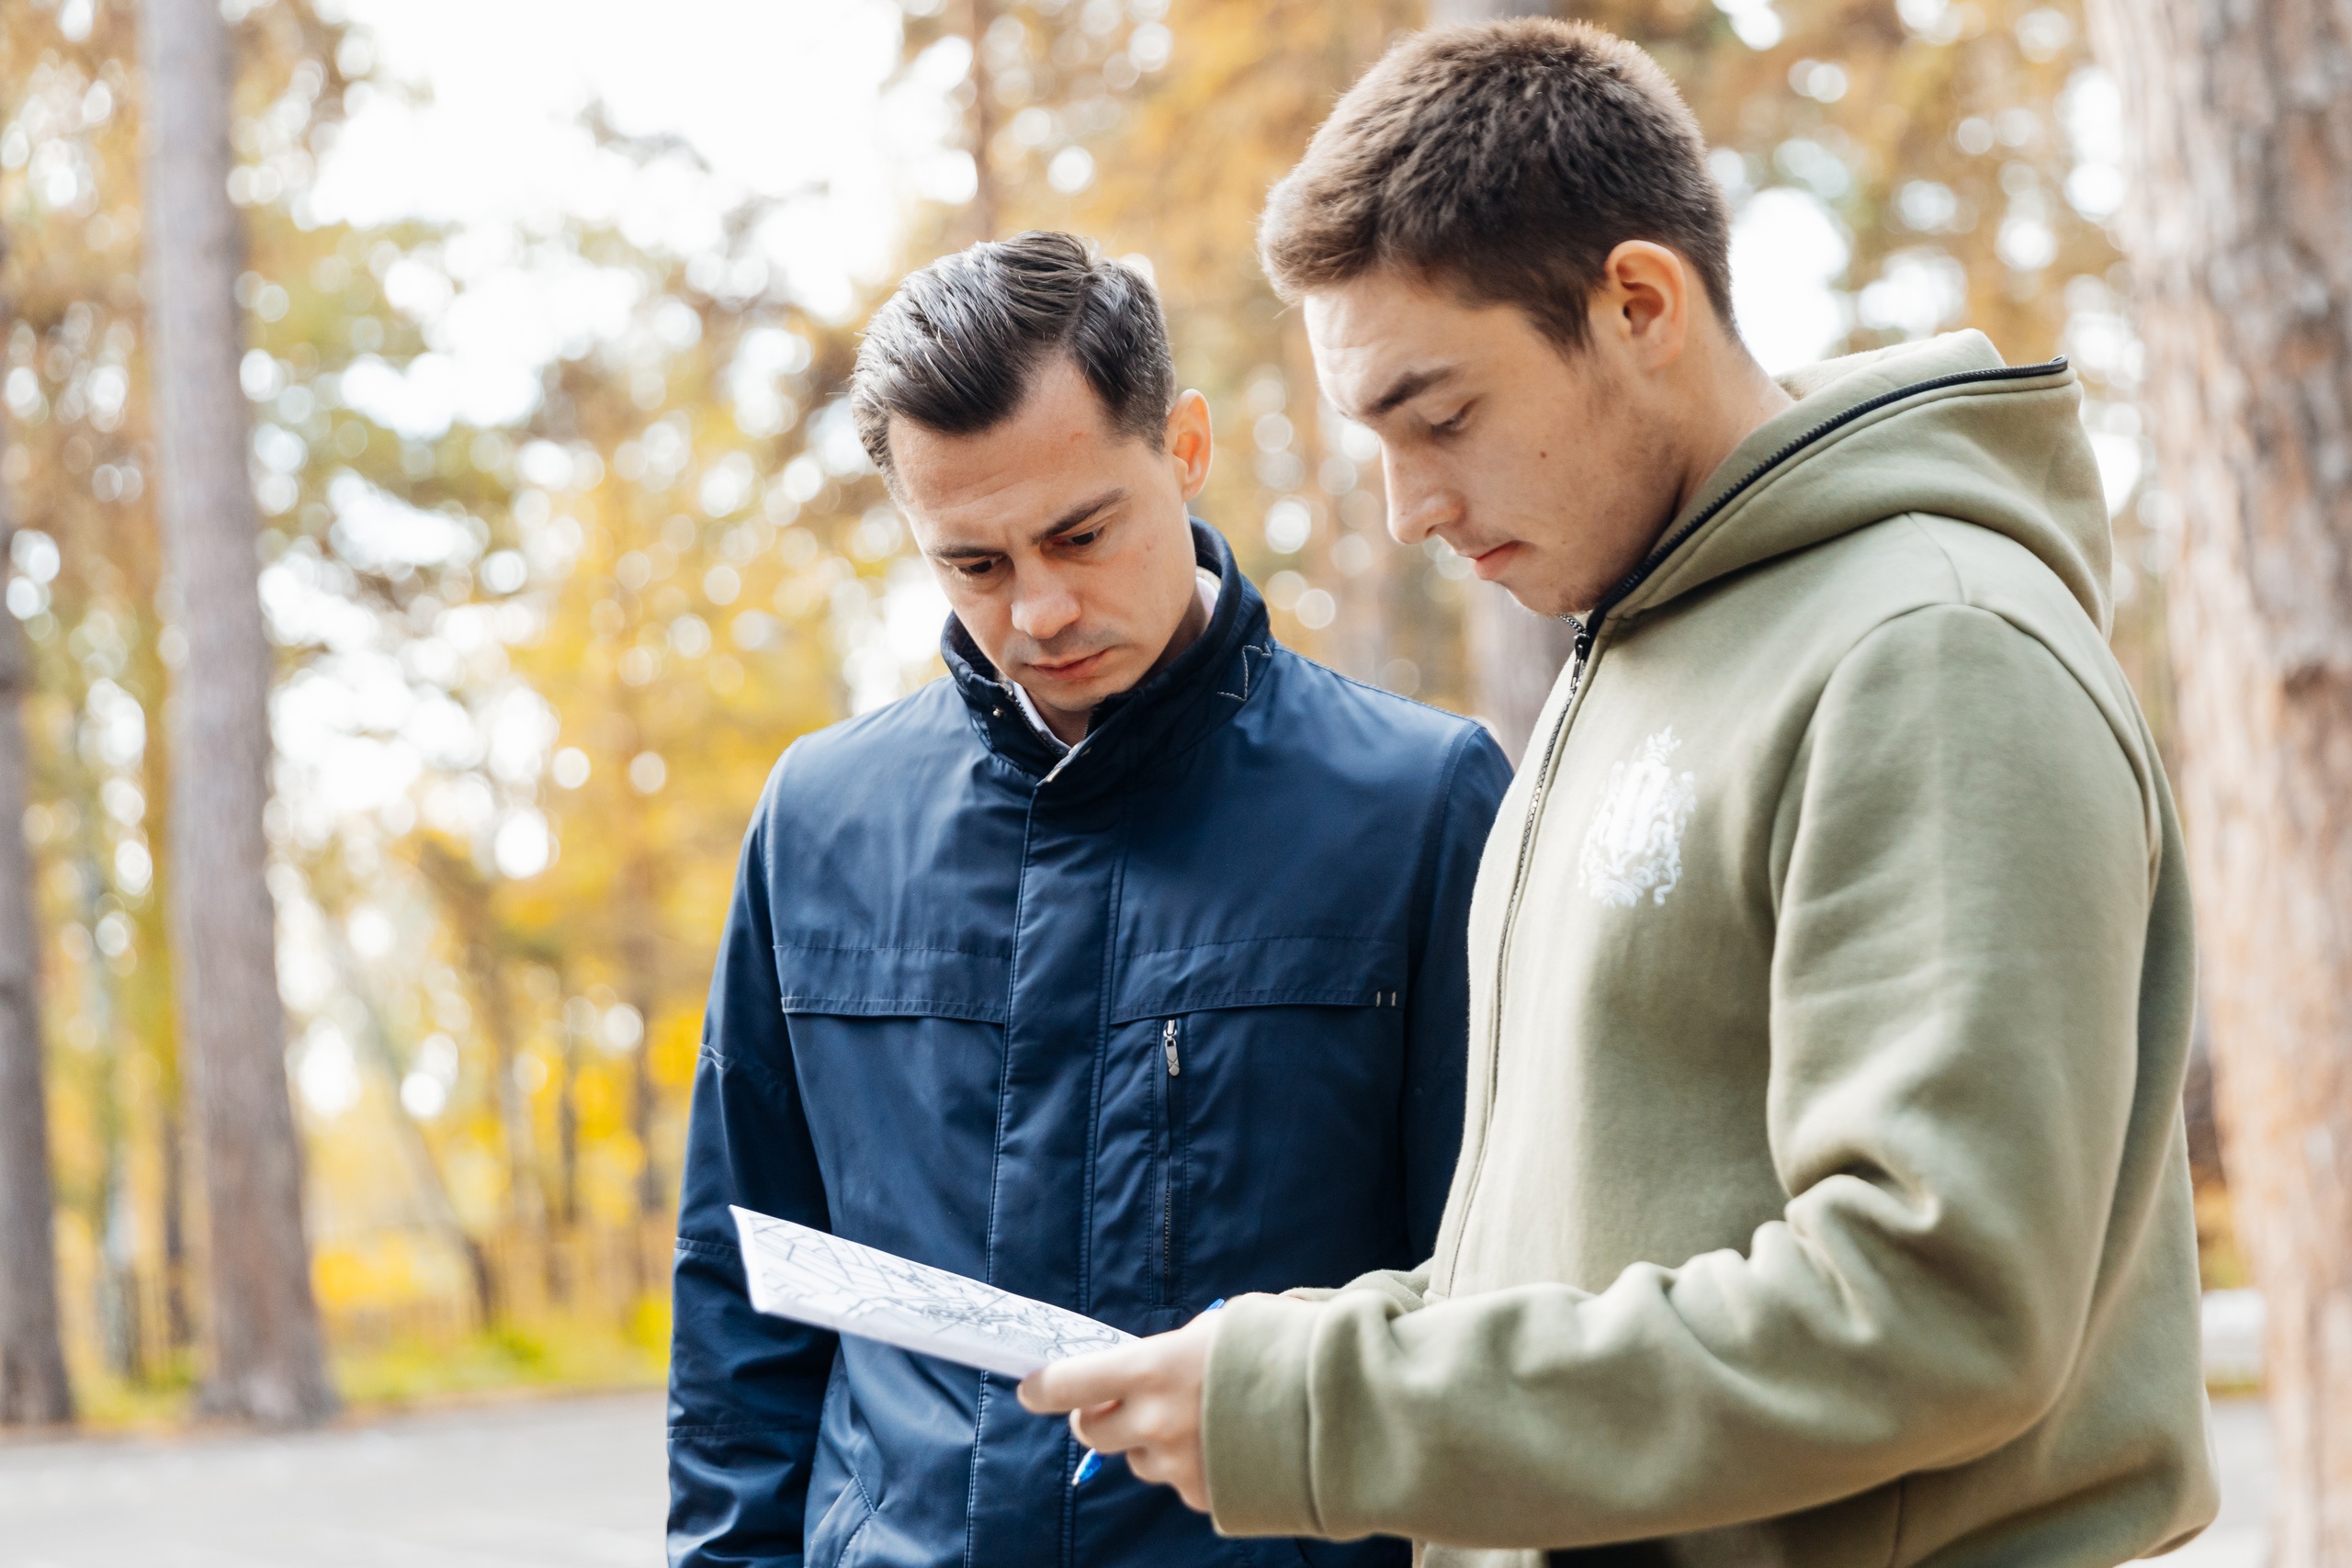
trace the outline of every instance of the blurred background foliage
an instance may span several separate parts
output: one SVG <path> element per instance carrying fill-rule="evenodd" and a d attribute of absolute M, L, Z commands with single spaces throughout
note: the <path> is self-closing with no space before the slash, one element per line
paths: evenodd
<path fill-rule="evenodd" d="M 235 197 L 249 227 L 245 319 L 262 592 L 279 661 L 273 874 L 319 1292 L 345 1393 L 366 1402 L 505 1382 L 634 1382 L 660 1374 L 670 1212 L 702 996 L 743 824 L 770 765 L 792 738 L 929 679 L 943 606 L 856 444 L 841 400 L 862 313 L 888 291 L 888 265 L 842 297 L 796 286 L 774 237 L 807 191 L 754 192 L 718 175 L 691 139 L 583 112 L 602 159 L 640 179 L 723 190 L 719 220 L 681 244 L 605 210 L 520 213 L 505 224 L 327 221 L 310 199 L 355 103 L 423 93 L 378 72 L 368 30 L 333 0 L 224 0 L 241 47 Z M 126 0 L 14 0 L 0 41 L 0 482 L 17 523 L 6 598 L 36 649 L 36 802 L 25 825 L 38 856 L 70 1352 L 86 1411 L 101 1420 L 172 1416 L 185 1407 L 199 1308 L 161 897 L 165 694 L 183 641 L 156 546 L 141 299 L 134 12 Z M 1466 709 L 1464 565 L 1385 538 L 1376 447 L 1317 397 L 1299 325 L 1267 291 L 1251 252 L 1256 209 L 1339 92 L 1425 8 L 1388 0 L 805 0 L 812 31 L 851 12 L 899 39 L 885 116 L 913 130 L 889 252 L 897 266 L 1029 225 L 1079 229 L 1151 272 L 1167 298 L 1182 377 L 1209 395 L 1222 451 L 1202 512 L 1231 537 L 1289 643 L 1364 680 Z M 2070 354 L 2119 521 L 2118 649 L 2163 728 L 2155 516 L 2138 506 L 2137 356 L 2105 222 L 2121 198 L 2113 87 L 2088 62 L 2075 0 L 1609 0 L 1581 12 L 1650 47 L 1699 113 L 1740 222 L 1734 257 L 1743 325 L 1770 366 L 1976 326 L 2014 362 Z M 526 299 L 554 326 L 523 386 L 474 387 L 452 335 Z M 2234 1271 L 2216 1198 L 2209 1269 Z"/>

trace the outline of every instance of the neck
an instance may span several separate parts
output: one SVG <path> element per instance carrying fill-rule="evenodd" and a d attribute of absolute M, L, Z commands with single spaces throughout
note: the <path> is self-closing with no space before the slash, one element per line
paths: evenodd
<path fill-rule="evenodd" d="M 1649 453 L 1661 477 L 1671 476 L 1674 485 L 1669 502 L 1654 514 L 1649 533 L 1627 570 L 1647 559 L 1726 459 L 1755 431 L 1795 400 L 1754 361 L 1741 344 L 1711 338 L 1708 350 L 1685 361 L 1685 376 L 1667 391 L 1667 406 L 1685 412 L 1671 426 L 1662 420 Z M 1590 614 L 1594 605 L 1588 602 L 1568 612 L 1580 618 Z"/>
<path fill-rule="evenodd" d="M 1719 344 L 1710 364 L 1696 367 L 1714 394 L 1699 404 L 1705 411 L 1695 423 L 1671 513 L 1666 525 L 1686 510 L 1726 458 L 1758 428 L 1795 401 L 1747 352 L 1744 345 L 1735 343 Z"/>
<path fill-rule="evenodd" d="M 1074 710 L 1057 707 L 1038 700 L 1033 690 L 1029 695 L 1037 716 L 1058 740 L 1065 746 L 1075 746 L 1085 737 L 1090 727 L 1092 709 Z"/>
<path fill-rule="evenodd" d="M 1196 586 L 1187 597 L 1185 610 L 1159 655 L 1136 683 L 1139 685 L 1174 660 L 1201 636 L 1208 625 L 1209 613 Z M 1048 729 L 1066 746 L 1075 746 L 1089 733 L 1094 709 L 1063 709 L 1047 705 L 1032 690 L 1030 698 Z"/>

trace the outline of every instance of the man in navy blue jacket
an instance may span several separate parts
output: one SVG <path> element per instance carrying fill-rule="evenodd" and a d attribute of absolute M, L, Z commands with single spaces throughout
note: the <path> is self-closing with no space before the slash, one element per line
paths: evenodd
<path fill-rule="evenodd" d="M 1187 518 L 1210 467 L 1210 420 L 1198 392 L 1177 393 L 1159 303 L 1147 282 L 1065 235 L 1030 234 L 956 254 L 912 276 L 871 324 L 852 393 L 861 434 L 950 597 L 945 682 L 794 744 L 774 772 L 749 833 L 711 994 L 694 1094 L 675 1275 L 669 1546 L 676 1568 L 1064 1568 L 1405 1563 L 1405 1544 L 1222 1540 L 1170 1490 L 1139 1483 L 1116 1461 L 1080 1489 L 1069 1427 L 1023 1411 L 1008 1380 L 752 1313 L 728 1205 L 789 1218 L 1148 1334 L 1178 1326 L 1218 1298 L 1408 1267 L 1430 1254 L 1461 1136 L 1469 888 L 1510 769 L 1478 726 L 1342 679 L 1275 644 L 1262 603 L 1216 535 Z"/>

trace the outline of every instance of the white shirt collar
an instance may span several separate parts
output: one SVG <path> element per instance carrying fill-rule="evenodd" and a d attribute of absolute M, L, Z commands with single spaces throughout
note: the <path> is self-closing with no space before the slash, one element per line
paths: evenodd
<path fill-rule="evenodd" d="M 1070 749 L 1045 722 L 1026 690 L 1016 682 L 1006 681 L 1019 709 L 1038 735 L 1058 752 L 1066 752 Z"/>

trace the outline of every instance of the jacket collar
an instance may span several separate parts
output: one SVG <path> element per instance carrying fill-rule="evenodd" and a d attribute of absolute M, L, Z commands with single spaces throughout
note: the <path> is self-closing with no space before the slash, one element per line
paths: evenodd
<path fill-rule="evenodd" d="M 989 750 L 1037 782 L 1036 788 L 1062 802 L 1095 799 L 1130 785 L 1144 769 L 1188 749 L 1246 704 L 1273 651 L 1266 608 L 1219 535 L 1195 519 L 1191 525 L 1197 564 L 1220 579 L 1216 608 L 1201 635 L 1180 656 L 1135 688 L 1103 701 L 1084 740 L 1067 753 L 1057 752 L 1034 730 L 1011 695 L 1010 686 L 952 615 L 942 635 L 942 655 L 982 742 Z"/>

